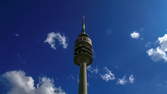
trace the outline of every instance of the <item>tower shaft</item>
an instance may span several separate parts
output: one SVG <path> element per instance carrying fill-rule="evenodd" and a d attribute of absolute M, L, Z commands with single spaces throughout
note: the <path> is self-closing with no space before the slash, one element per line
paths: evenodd
<path fill-rule="evenodd" d="M 88 90 L 87 92 L 87 64 L 86 63 L 82 63 L 81 65 L 80 63 L 80 76 L 79 89 L 79 94 L 87 94 Z"/>

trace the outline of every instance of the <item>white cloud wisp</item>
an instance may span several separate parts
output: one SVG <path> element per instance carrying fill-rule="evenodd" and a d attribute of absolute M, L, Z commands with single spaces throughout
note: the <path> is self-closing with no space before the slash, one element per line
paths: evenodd
<path fill-rule="evenodd" d="M 125 76 L 123 76 L 123 77 L 118 79 L 117 82 L 118 85 L 125 85 L 129 83 L 129 84 L 133 84 L 135 79 L 134 77 L 135 76 L 131 74 L 129 77 Z"/>
<path fill-rule="evenodd" d="M 67 45 L 67 40 L 65 36 L 60 34 L 61 33 L 50 32 L 52 33 L 48 33 L 46 40 L 45 39 L 44 43 L 48 43 L 51 47 L 51 48 L 55 50 L 56 48 L 56 40 L 58 40 L 60 44 L 61 45 L 62 45 L 64 49 L 67 48 L 68 44 Z"/>
<path fill-rule="evenodd" d="M 128 75 L 130 76 L 125 76 L 125 74 L 122 78 L 116 77 L 116 76 L 108 67 L 104 67 L 104 70 L 101 70 L 96 67 L 89 66 L 88 68 L 88 72 L 95 75 L 95 77 L 98 77 L 102 80 L 106 82 L 114 81 L 115 80 L 117 85 L 122 85 L 133 84 L 135 82 L 135 78 L 133 74 Z"/>
<path fill-rule="evenodd" d="M 112 71 L 110 70 L 106 67 L 105 68 L 105 74 L 101 74 L 100 76 L 103 80 L 107 82 L 111 80 L 115 80 L 116 79 L 114 73 L 110 72 Z"/>

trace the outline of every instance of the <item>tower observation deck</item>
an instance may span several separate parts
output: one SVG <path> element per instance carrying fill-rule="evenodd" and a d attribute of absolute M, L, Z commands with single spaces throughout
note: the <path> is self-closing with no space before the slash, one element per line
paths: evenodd
<path fill-rule="evenodd" d="M 74 63 L 79 66 L 80 66 L 80 74 L 79 89 L 79 94 L 88 94 L 87 85 L 87 65 L 88 67 L 91 63 L 92 65 L 92 59 L 93 53 L 92 42 L 87 33 L 86 34 L 85 25 L 85 17 L 83 17 L 82 22 L 82 27 L 81 32 L 75 42 L 74 58 Z"/>

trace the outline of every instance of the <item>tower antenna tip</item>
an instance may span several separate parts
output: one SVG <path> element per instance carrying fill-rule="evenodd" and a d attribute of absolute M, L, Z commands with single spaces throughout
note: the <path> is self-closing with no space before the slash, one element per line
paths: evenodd
<path fill-rule="evenodd" d="M 85 32 L 85 16 L 83 16 L 82 19 L 82 32 L 86 33 Z"/>

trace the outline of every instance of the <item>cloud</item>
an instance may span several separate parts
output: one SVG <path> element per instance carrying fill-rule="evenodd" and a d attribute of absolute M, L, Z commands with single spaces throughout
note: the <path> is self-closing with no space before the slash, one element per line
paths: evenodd
<path fill-rule="evenodd" d="M 119 78 L 117 82 L 118 85 L 123 85 L 127 84 L 128 81 L 126 80 L 126 76 L 123 76 L 123 78 Z"/>
<path fill-rule="evenodd" d="M 63 46 L 63 48 L 67 48 L 68 44 L 67 45 L 67 40 L 65 36 L 60 34 L 61 33 L 50 32 L 52 33 L 48 33 L 46 40 L 44 42 L 49 44 L 51 47 L 51 48 L 56 49 L 56 40 L 60 41 L 59 42 L 59 44 Z"/>
<path fill-rule="evenodd" d="M 87 69 L 90 74 L 92 75 L 93 74 L 97 77 L 101 77 L 99 78 L 107 82 L 113 80 L 115 80 L 115 76 L 114 73 L 112 73 L 110 69 L 106 67 L 105 66 L 103 71 L 99 69 L 96 67 L 89 66 Z"/>
<path fill-rule="evenodd" d="M 139 39 L 140 37 L 140 33 L 135 31 L 130 34 L 131 38 L 135 39 Z"/>
<path fill-rule="evenodd" d="M 10 90 L 6 93 L 9 94 L 66 94 L 60 87 L 58 88 L 54 86 L 53 80 L 50 79 L 45 77 L 41 78 L 39 83 L 35 86 L 34 79 L 30 76 L 26 76 L 25 72 L 21 71 L 9 71 L 11 72 L 6 72 L 2 77 L 6 79 L 9 83 L 11 86 Z"/>
<path fill-rule="evenodd" d="M 124 85 L 129 84 L 133 84 L 135 79 L 134 77 L 135 76 L 131 74 L 129 77 L 125 76 L 123 76 L 123 77 L 118 79 L 117 82 L 118 85 Z"/>
<path fill-rule="evenodd" d="M 159 37 L 158 38 L 156 42 L 159 44 L 154 48 L 151 48 L 146 51 L 147 55 L 151 57 L 152 60 L 156 62 L 159 61 L 163 60 L 163 61 L 167 62 L 167 34 L 163 35 L 165 36 Z"/>
<path fill-rule="evenodd" d="M 133 84 L 135 80 L 134 74 L 133 76 L 132 73 L 129 77 L 129 83 Z"/>
<path fill-rule="evenodd" d="M 89 71 L 87 72 L 98 74 L 99 73 L 99 69 L 97 67 L 95 68 L 91 67 L 93 66 L 88 66 L 87 70 Z"/>
<path fill-rule="evenodd" d="M 115 80 L 116 79 L 114 73 L 110 72 L 112 71 L 110 70 L 106 67 L 105 68 L 105 73 L 100 75 L 100 76 L 103 80 L 107 82 L 111 80 Z"/>
<path fill-rule="evenodd" d="M 117 86 L 118 85 L 122 85 L 133 84 L 135 82 L 135 78 L 133 74 L 129 75 L 130 76 L 125 76 L 125 75 L 121 78 L 117 77 L 115 73 L 114 73 L 107 67 L 102 68 L 105 70 L 102 70 L 96 67 L 90 66 L 88 68 L 88 72 L 92 74 L 90 75 L 95 75 L 93 76 L 97 77 L 106 82 L 112 81 L 116 81 Z"/>

